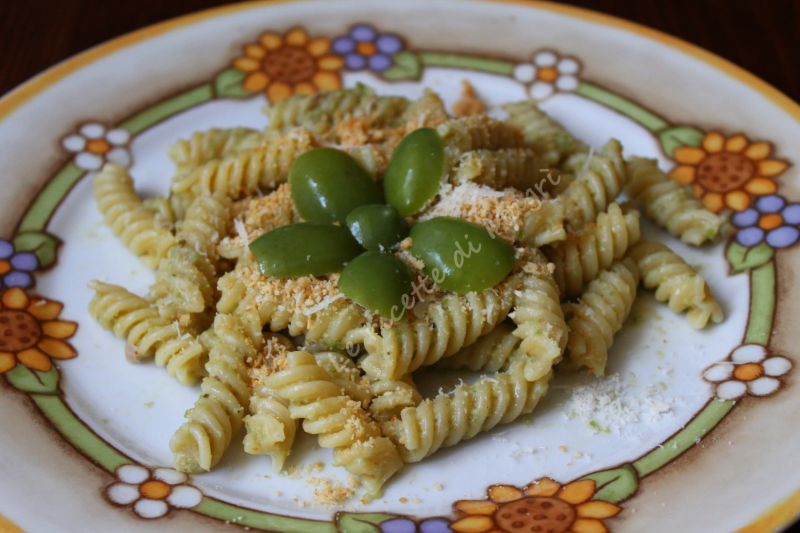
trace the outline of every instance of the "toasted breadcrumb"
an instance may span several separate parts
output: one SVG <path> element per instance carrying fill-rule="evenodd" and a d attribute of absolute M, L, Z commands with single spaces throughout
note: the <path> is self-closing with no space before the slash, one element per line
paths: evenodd
<path fill-rule="evenodd" d="M 463 117 L 485 113 L 486 107 L 482 100 L 478 96 L 474 88 L 467 79 L 462 80 L 463 89 L 460 99 L 453 104 L 452 112 L 455 117 Z"/>
<path fill-rule="evenodd" d="M 524 224 L 524 214 L 540 209 L 541 201 L 536 198 L 527 197 L 521 191 L 511 188 L 499 191 L 490 187 L 472 182 L 467 182 L 456 186 L 444 183 L 439 193 L 440 200 L 419 217 L 420 221 L 442 216 L 451 216 L 461 218 L 480 225 L 512 242 L 518 237 Z"/>
<path fill-rule="evenodd" d="M 275 373 L 285 369 L 288 365 L 287 357 L 289 352 L 294 350 L 293 343 L 281 335 L 275 333 L 266 336 L 265 346 L 259 355 L 254 358 L 249 358 L 245 361 L 252 386 L 257 386 L 262 384 L 267 378 Z"/>
<path fill-rule="evenodd" d="M 327 507 L 334 507 L 340 505 L 354 494 L 353 488 L 345 485 L 338 481 L 333 481 L 329 478 L 325 477 L 317 478 L 313 477 L 307 482 L 316 486 L 313 492 L 313 499 L 312 503 L 316 505 L 323 505 Z"/>

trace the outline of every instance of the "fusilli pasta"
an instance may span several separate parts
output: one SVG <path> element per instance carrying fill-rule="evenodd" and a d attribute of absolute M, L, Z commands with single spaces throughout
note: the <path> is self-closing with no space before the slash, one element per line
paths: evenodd
<path fill-rule="evenodd" d="M 221 159 L 215 159 L 174 178 L 171 187 L 171 192 L 185 203 L 202 194 L 213 194 L 219 192 L 231 198 L 237 198 L 246 194 L 254 194 L 258 191 L 272 189 L 287 179 L 291 165 L 300 154 L 314 147 L 314 138 L 309 130 L 299 128 L 283 133 L 271 133 L 265 137 L 261 145 L 255 148 L 235 153 Z"/>
<path fill-rule="evenodd" d="M 580 152 L 588 152 L 590 148 L 570 134 L 564 127 L 541 110 L 532 99 L 520 102 L 507 104 L 503 107 L 509 114 L 507 122 L 522 129 L 525 142 L 535 150 L 546 167 L 554 167 L 571 155 Z"/>
<path fill-rule="evenodd" d="M 722 221 L 718 216 L 711 212 L 688 190 L 669 178 L 664 172 L 659 169 L 655 160 L 632 157 L 627 162 L 627 171 L 630 178 L 625 190 L 629 196 L 637 202 L 645 214 L 661 227 L 665 228 L 673 235 L 690 244 L 697 246 L 709 240 L 713 240 L 717 237 Z"/>
<path fill-rule="evenodd" d="M 523 376 L 524 360 L 516 359 L 507 372 L 494 374 L 491 378 L 485 376 L 471 385 L 460 384 L 450 393 L 440 393 L 433 400 L 427 399 L 417 406 L 403 409 L 399 419 L 395 418 L 382 425 L 383 430 L 395 443 L 404 462 L 409 463 L 419 462 L 441 448 L 448 447 L 472 438 L 480 432 L 489 430 L 500 424 L 509 423 L 532 411 L 546 392 L 552 371 L 532 382 Z"/>
<path fill-rule="evenodd" d="M 547 374 L 553 365 L 559 361 L 565 349 L 568 331 L 560 303 L 558 289 L 552 277 L 554 266 L 546 262 L 540 251 L 532 250 L 533 260 L 524 265 L 520 288 L 515 293 L 514 312 L 510 315 L 517 326 L 513 334 L 522 340 L 519 349 L 524 361 L 524 378 L 531 382 L 538 380 Z"/>
<path fill-rule="evenodd" d="M 359 361 L 366 373 L 377 380 L 395 380 L 423 366 L 432 365 L 442 358 L 455 354 L 461 347 L 471 344 L 494 328 L 508 315 L 514 300 L 514 291 L 519 282 L 519 276 L 513 275 L 493 289 L 465 295 L 450 294 L 429 306 L 423 316 L 407 323 L 392 323 L 377 330 L 372 324 L 358 329 L 346 337 L 353 344 L 363 343 L 369 354 Z"/>
<path fill-rule="evenodd" d="M 106 329 L 111 329 L 119 337 L 127 340 L 126 357 L 130 362 L 138 362 L 144 358 L 154 357 L 157 365 L 167 367 L 168 375 L 176 378 L 182 385 L 191 385 L 205 374 L 204 365 L 207 354 L 205 346 L 192 335 L 193 331 L 188 330 L 176 322 L 168 322 L 160 316 L 157 309 L 146 300 L 118 286 L 97 281 L 91 281 L 88 287 L 96 292 L 89 304 L 89 314 Z"/>
<path fill-rule="evenodd" d="M 619 205 L 612 203 L 605 212 L 598 215 L 596 222 L 585 226 L 580 230 L 568 234 L 567 239 L 544 249 L 545 256 L 555 264 L 554 278 L 563 297 L 570 298 L 579 295 L 584 285 L 597 278 L 600 272 L 610 267 L 615 260 L 622 259 L 630 247 L 640 239 L 639 216 L 637 212 L 630 212 L 624 215 Z"/>
<path fill-rule="evenodd" d="M 368 492 L 367 497 L 371 499 L 380 496 L 382 484 L 403 466 L 395 446 L 390 440 L 382 436 L 380 428 L 369 416 L 359 402 L 342 393 L 340 386 L 332 381 L 327 372 L 319 366 L 313 355 L 307 352 L 291 352 L 287 369 L 277 373 L 266 380 L 265 384 L 277 391 L 284 398 L 291 402 L 290 411 L 293 418 L 303 420 L 303 429 L 308 433 L 318 435 L 320 447 L 334 448 L 334 466 L 342 466 L 351 474 L 360 476 Z"/>
<path fill-rule="evenodd" d="M 178 244 L 172 247 L 161 261 L 156 276 L 156 283 L 150 288 L 150 299 L 156 303 L 160 314 L 164 319 L 171 321 L 188 314 L 199 315 L 214 306 L 214 293 L 217 277 L 217 246 L 221 238 L 225 234 L 230 218 L 230 201 L 219 193 L 212 196 L 201 196 L 195 199 L 190 206 L 176 236 Z"/>
<path fill-rule="evenodd" d="M 360 84 L 356 87 L 327 92 L 321 91 L 311 95 L 296 95 L 272 104 L 263 110 L 269 119 L 269 129 L 284 131 L 300 126 L 309 129 L 318 135 L 326 133 L 332 128 L 335 117 L 361 116 L 370 118 L 374 124 L 392 125 L 410 105 L 406 98 L 391 96 L 377 96 L 373 89 Z"/>
<path fill-rule="evenodd" d="M 634 301 L 639 280 L 639 269 L 629 257 L 614 263 L 609 269 L 602 272 L 597 279 L 589 283 L 578 302 L 564 304 L 564 313 L 569 317 L 567 323 L 570 329 L 567 353 L 568 359 L 563 366 L 575 369 L 585 366 L 589 367 L 596 376 L 603 376 L 608 356 L 608 349 L 612 346 L 614 334 L 619 331 L 629 314 Z"/>
<path fill-rule="evenodd" d="M 622 154 L 622 146 L 617 140 L 610 139 L 599 154 L 577 153 L 568 158 L 563 165 L 566 170 L 575 174 L 575 178 L 564 193 L 558 196 L 566 203 L 566 220 L 574 231 L 584 225 L 595 221 L 598 214 L 604 211 L 620 194 L 628 181 L 628 176 Z"/>
<path fill-rule="evenodd" d="M 236 127 L 228 129 L 213 128 L 202 132 L 194 132 L 188 140 L 181 139 L 167 148 L 167 153 L 176 166 L 176 173 L 182 173 L 214 159 L 223 158 L 244 149 L 253 148 L 262 141 L 262 135 L 254 129 Z"/>
<path fill-rule="evenodd" d="M 496 328 L 473 344 L 463 348 L 453 356 L 440 360 L 435 366 L 436 368 L 451 369 L 460 369 L 464 368 L 473 371 L 495 372 L 501 370 L 518 351 L 521 339 L 513 334 L 514 326 L 506 323 L 501 323 Z"/>
<path fill-rule="evenodd" d="M 116 236 L 148 267 L 155 268 L 168 251 L 175 243 L 175 239 L 169 228 L 169 220 L 162 221 L 156 213 L 146 208 L 134 188 L 132 179 L 125 167 L 112 163 L 107 163 L 94 178 L 94 194 L 100 211 L 104 216 L 105 222 Z"/>
<path fill-rule="evenodd" d="M 252 388 L 249 409 L 250 414 L 243 419 L 246 427 L 246 435 L 244 439 L 244 449 L 246 453 L 257 455 L 270 455 L 272 462 L 272 471 L 280 472 L 292 448 L 297 430 L 297 421 L 292 418 L 289 409 L 289 402 L 273 389 L 264 384 L 265 380 L 276 372 L 285 369 L 288 363 L 287 352 L 295 349 L 292 341 L 279 334 L 272 333 L 265 335 L 263 351 L 254 359 L 246 359 Z"/>
<path fill-rule="evenodd" d="M 249 407 L 250 393 L 249 380 L 245 362 L 248 357 L 255 357 L 257 353 L 253 340 L 249 337 L 238 318 L 232 315 L 217 314 L 213 328 L 209 333 L 214 337 L 206 366 L 208 374 L 201 383 L 203 393 L 192 408 L 185 413 L 187 420 L 176 432 L 170 440 L 170 448 L 174 455 L 173 465 L 177 471 L 187 473 L 198 473 L 209 470 L 218 463 L 231 441 L 232 436 L 241 428 L 245 412 Z"/>
<path fill-rule="evenodd" d="M 647 289 L 655 290 L 655 296 L 658 301 L 667 301 L 671 311 L 680 313 L 688 309 L 687 322 L 696 329 L 703 329 L 710 319 L 717 324 L 723 320 L 723 312 L 711 293 L 710 288 L 702 276 L 698 273 L 679 256 L 663 244 L 646 240 L 642 240 L 628 252 L 628 256 L 635 261 L 641 272 L 642 282 Z"/>

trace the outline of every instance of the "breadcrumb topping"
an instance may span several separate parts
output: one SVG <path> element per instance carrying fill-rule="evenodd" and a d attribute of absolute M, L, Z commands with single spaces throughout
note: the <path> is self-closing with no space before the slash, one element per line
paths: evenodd
<path fill-rule="evenodd" d="M 288 365 L 288 361 L 287 357 L 289 352 L 295 350 L 291 341 L 279 334 L 272 333 L 267 336 L 264 348 L 255 358 L 249 356 L 245 362 L 247 366 L 247 371 L 253 387 L 263 384 L 266 379 L 275 373 L 286 369 Z"/>
<path fill-rule="evenodd" d="M 485 113 L 486 107 L 484 103 L 478 96 L 474 88 L 467 79 L 462 80 L 463 89 L 460 99 L 454 103 L 452 110 L 454 116 L 459 117 L 463 117 Z"/>
<path fill-rule="evenodd" d="M 541 201 L 535 198 L 528 198 L 520 190 L 510 188 L 500 191 L 471 181 L 455 186 L 445 182 L 439 192 L 439 200 L 420 217 L 420 221 L 442 216 L 458 217 L 480 225 L 514 243 L 519 235 L 524 224 L 525 213 L 538 210 L 541 206 Z"/>

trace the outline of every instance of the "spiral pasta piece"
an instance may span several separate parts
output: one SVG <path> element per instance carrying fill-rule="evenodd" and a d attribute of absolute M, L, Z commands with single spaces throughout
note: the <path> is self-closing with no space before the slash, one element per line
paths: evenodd
<path fill-rule="evenodd" d="M 246 429 L 246 435 L 243 442 L 245 452 L 254 455 L 270 455 L 272 463 L 272 470 L 277 473 L 281 471 L 286 459 L 291 451 L 297 431 L 298 422 L 291 417 L 288 401 L 264 383 L 267 378 L 277 372 L 286 368 L 288 363 L 287 354 L 295 349 L 291 340 L 279 334 L 267 333 L 264 337 L 264 348 L 255 359 L 246 359 L 252 390 L 249 409 L 250 414 L 243 418 Z"/>
<path fill-rule="evenodd" d="M 614 334 L 619 331 L 629 314 L 634 301 L 639 280 L 639 269 L 629 257 L 616 262 L 607 270 L 602 272 L 597 279 L 588 284 L 578 303 L 564 303 L 565 314 L 570 317 L 568 323 L 570 330 L 567 353 L 568 360 L 563 365 L 575 369 L 586 366 L 597 376 L 604 375 L 609 349 L 613 343 Z"/>
<path fill-rule="evenodd" d="M 163 319 L 156 308 L 146 300 L 121 287 L 95 280 L 89 283 L 89 288 L 96 291 L 89 304 L 89 314 L 107 330 L 113 330 L 116 336 L 127 340 L 126 357 L 129 362 L 135 363 L 144 358 L 154 357 L 157 365 L 167 367 L 168 376 L 175 377 L 182 385 L 191 385 L 205 374 L 204 365 L 207 354 L 206 348 L 192 335 L 193 331 L 188 330 L 176 322 L 170 322 Z"/>
<path fill-rule="evenodd" d="M 416 463 L 429 456 L 441 448 L 448 447 L 472 438 L 481 432 L 490 430 L 499 424 L 509 423 L 528 413 L 532 412 L 547 390 L 552 371 L 532 382 L 524 377 L 525 362 L 521 359 L 513 361 L 508 371 L 494 374 L 491 378 L 485 376 L 471 385 L 459 384 L 452 393 L 440 393 L 433 400 L 427 399 L 416 406 L 403 409 L 399 419 L 395 418 L 382 424 L 382 429 L 395 443 L 404 463 Z"/>
<path fill-rule="evenodd" d="M 150 297 L 156 304 L 162 317 L 171 322 L 182 315 L 203 313 L 214 306 L 214 293 L 217 277 L 217 246 L 221 238 L 225 234 L 230 218 L 231 201 L 219 194 L 211 196 L 200 196 L 192 202 L 176 236 L 178 244 L 172 247 L 160 264 L 156 276 L 156 282 L 150 289 Z"/>
<path fill-rule="evenodd" d="M 575 178 L 564 193 L 558 196 L 566 203 L 566 220 L 574 231 L 589 223 L 594 222 L 599 214 L 607 209 L 608 205 L 620 195 L 628 181 L 628 176 L 622 154 L 622 146 L 616 139 L 610 139 L 598 154 L 577 153 L 569 157 L 562 166 L 568 171 L 575 173 Z"/>
<path fill-rule="evenodd" d="M 217 306 L 217 312 L 231 312 L 243 317 L 247 315 L 254 317 L 252 322 L 260 328 L 267 324 L 272 332 L 287 329 L 291 336 L 305 335 L 307 343 L 321 343 L 328 348 L 342 349 L 346 347 L 350 333 L 367 321 L 363 308 L 347 299 L 338 299 L 322 309 L 312 312 L 292 309 L 290 304 L 281 302 L 280 298 L 261 298 L 256 289 L 249 289 L 241 279 L 236 279 L 236 274 L 228 273 L 220 279 L 221 296 Z"/>
<path fill-rule="evenodd" d="M 405 126 L 407 133 L 415 129 L 425 127 L 437 127 L 451 119 L 443 102 L 437 93 L 427 88 L 425 88 L 421 97 L 411 102 L 404 112 L 401 117 L 401 121 Z"/>
<path fill-rule="evenodd" d="M 506 323 L 501 323 L 496 328 L 473 344 L 465 347 L 452 356 L 439 361 L 434 367 L 445 369 L 467 369 L 473 371 L 496 372 L 502 369 L 518 351 L 521 339 L 513 334 L 515 327 Z"/>
<path fill-rule="evenodd" d="M 503 108 L 509 113 L 506 122 L 522 129 L 526 145 L 534 149 L 539 156 L 543 165 L 547 167 L 554 167 L 571 155 L 576 153 L 589 151 L 589 147 L 569 133 L 564 127 L 541 110 L 533 100 L 506 104 Z"/>
<path fill-rule="evenodd" d="M 283 133 L 270 132 L 259 147 L 232 154 L 224 158 L 212 160 L 188 172 L 175 176 L 171 185 L 171 191 L 185 202 L 203 194 L 221 193 L 231 198 L 238 198 L 243 195 L 253 194 L 262 189 L 271 189 L 287 180 L 290 167 L 299 155 L 314 147 L 314 140 L 310 130 L 299 128 Z"/>
<path fill-rule="evenodd" d="M 134 188 L 132 178 L 125 168 L 114 163 L 106 163 L 102 169 L 94 178 L 94 194 L 100 211 L 104 216 L 105 223 L 110 227 L 114 235 L 120 238 L 123 244 L 131 250 L 146 266 L 153 268 L 157 266 L 160 260 L 175 243 L 175 239 L 169 228 L 169 221 L 162 221 L 156 213 L 146 208 Z"/>
<path fill-rule="evenodd" d="M 524 265 L 520 288 L 515 292 L 514 311 L 511 316 L 516 326 L 513 334 L 521 340 L 519 349 L 524 365 L 524 378 L 532 382 L 544 377 L 560 359 L 566 347 L 568 332 L 561 307 L 558 289 L 553 278 L 553 265 L 546 262 L 540 251 L 533 250 L 533 260 Z"/>
<path fill-rule="evenodd" d="M 494 328 L 508 315 L 514 300 L 514 292 L 519 280 L 518 276 L 512 275 L 496 287 L 479 293 L 473 292 L 466 295 L 449 294 L 436 303 L 430 305 L 423 316 L 407 323 L 392 323 L 377 330 L 372 324 L 358 329 L 347 336 L 346 340 L 354 344 L 363 343 L 368 352 L 359 363 L 368 375 L 378 380 L 395 380 L 423 366 L 430 366 L 443 358 L 454 354 L 464 346 L 471 344 Z"/>
<path fill-rule="evenodd" d="M 290 411 L 293 418 L 303 420 L 303 429 L 308 433 L 318 435 L 320 447 L 334 448 L 334 466 L 343 466 L 349 473 L 359 476 L 367 489 L 367 498 L 373 499 L 380 495 L 382 485 L 403 466 L 395 446 L 390 440 L 382 436 L 380 429 L 363 408 L 361 403 L 342 393 L 340 386 L 332 381 L 330 375 L 318 364 L 313 355 L 307 352 L 293 352 L 289 354 L 287 369 L 268 378 L 265 384 L 275 390 L 284 398 L 291 402 Z"/>
<path fill-rule="evenodd" d="M 628 195 L 638 203 L 644 214 L 661 227 L 665 228 L 673 235 L 690 244 L 698 246 L 718 236 L 722 220 L 706 208 L 699 199 L 695 198 L 691 191 L 679 185 L 658 168 L 657 160 L 632 157 L 627 162 L 627 171 L 630 176 L 629 182 L 625 189 Z"/>
<path fill-rule="evenodd" d="M 244 420 L 246 428 L 246 435 L 244 439 L 244 449 L 246 453 L 256 455 L 270 455 L 272 463 L 272 470 L 277 473 L 281 471 L 293 445 L 297 429 L 297 423 L 290 415 L 288 400 L 284 399 L 273 389 L 265 385 L 254 386 L 250 401 L 249 410 L 250 414 Z"/>
<path fill-rule="evenodd" d="M 203 393 L 192 408 L 185 413 L 187 420 L 170 439 L 170 448 L 174 455 L 173 465 L 176 470 L 186 473 L 197 473 L 208 471 L 216 465 L 230 444 L 232 435 L 241 429 L 245 412 L 249 407 L 250 394 L 249 379 L 245 363 L 246 359 L 257 355 L 256 347 L 237 317 L 221 314 L 216 316 L 211 334 L 215 336 L 206 366 L 208 374 L 201 383 Z"/>
<path fill-rule="evenodd" d="M 571 298 L 579 295 L 584 285 L 597 278 L 600 272 L 609 268 L 614 261 L 623 258 L 630 247 L 640 239 L 639 215 L 636 211 L 624 214 L 618 204 L 612 203 L 605 212 L 599 214 L 595 223 L 584 226 L 581 230 L 568 233 L 567 239 L 544 249 L 545 256 L 555 265 L 554 277 L 562 297 Z"/>
<path fill-rule="evenodd" d="M 423 400 L 409 373 L 398 380 L 379 380 L 371 383 L 370 390 L 372 397 L 369 406 L 369 412 L 373 419 L 381 423 L 385 422 L 399 415 L 404 408 L 416 406 Z"/>
<path fill-rule="evenodd" d="M 350 155 L 362 166 L 373 180 L 376 180 L 385 173 L 394 148 L 393 144 L 387 143 L 380 144 L 368 144 L 361 146 L 355 146 L 347 150 Z"/>
<path fill-rule="evenodd" d="M 403 97 L 389 96 L 377 96 L 374 90 L 359 83 L 355 88 L 348 88 L 335 91 L 319 91 L 311 95 L 297 94 L 266 107 L 264 111 L 269 119 L 269 130 L 285 131 L 295 127 L 304 127 L 318 135 L 326 133 L 332 128 L 337 117 L 360 116 L 370 117 L 374 123 L 392 125 L 409 106 L 409 101 Z"/>
<path fill-rule="evenodd" d="M 155 350 L 165 339 L 170 339 L 174 333 L 174 327 L 160 317 L 157 309 L 151 306 L 148 301 L 130 292 L 125 288 L 115 285 L 93 280 L 87 286 L 95 292 L 87 308 L 91 317 L 99 322 L 104 329 L 112 330 L 117 337 L 125 339 L 135 346 L 136 351 L 128 351 L 129 359 L 137 361 L 141 358 L 153 357 Z M 167 329 L 173 329 L 172 333 Z"/>
<path fill-rule="evenodd" d="M 546 182 L 547 174 L 541 172 L 541 163 L 533 150 L 522 148 L 508 148 L 510 149 L 491 150 L 483 149 L 468 151 L 461 156 L 455 169 L 452 181 L 456 184 L 468 182 L 474 182 L 500 190 L 511 187 L 524 191 L 534 191 L 537 185 L 542 186 L 542 182 Z"/>
<path fill-rule="evenodd" d="M 458 154 L 462 154 L 474 150 L 482 149 L 497 150 L 507 148 L 518 148 L 523 146 L 523 135 L 519 128 L 507 123 L 489 117 L 485 115 L 471 115 L 471 116 L 449 120 L 438 126 L 437 130 L 444 144 L 446 149 Z"/>
<path fill-rule="evenodd" d="M 368 406 L 373 395 L 370 380 L 362 376 L 361 370 L 356 365 L 350 357 L 341 353 L 332 351 L 321 351 L 314 353 L 314 357 L 318 365 L 326 371 L 330 377 L 332 382 L 337 385 L 344 394 L 357 401 L 361 402 L 362 406 L 366 408 Z"/>
<path fill-rule="evenodd" d="M 671 312 L 680 313 L 687 310 L 687 321 L 694 329 L 703 329 L 711 319 L 716 324 L 723 320 L 723 311 L 713 296 L 708 285 L 702 276 L 679 256 L 665 245 L 657 242 L 642 240 L 629 251 L 628 255 L 637 265 L 640 270 L 643 284 L 647 289 L 654 290 L 656 299 L 662 302 L 667 301 Z"/>
<path fill-rule="evenodd" d="M 182 173 L 215 159 L 223 158 L 244 149 L 255 147 L 262 139 L 262 135 L 256 130 L 240 127 L 226 129 L 214 128 L 199 132 L 194 132 L 188 140 L 181 139 L 168 147 L 167 152 L 170 158 L 176 164 L 176 173 Z"/>

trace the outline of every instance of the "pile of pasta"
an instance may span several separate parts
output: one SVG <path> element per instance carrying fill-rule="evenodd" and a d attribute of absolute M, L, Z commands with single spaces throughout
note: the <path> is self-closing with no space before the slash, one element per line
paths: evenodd
<path fill-rule="evenodd" d="M 640 284 L 698 329 L 722 319 L 722 312 L 701 275 L 665 245 L 640 238 L 640 213 L 686 243 L 698 246 L 717 238 L 721 221 L 690 193 L 664 174 L 653 159 L 623 158 L 621 144 L 613 139 L 596 153 L 528 100 L 506 105 L 507 119 L 495 120 L 471 105 L 474 115 L 450 116 L 438 95 L 428 90 L 419 100 L 377 95 L 370 88 L 360 86 L 339 91 L 295 96 L 266 108 L 270 124 L 263 132 L 240 128 L 200 131 L 168 148 L 175 167 L 168 197 L 141 200 L 126 169 L 109 163 L 93 178 L 97 205 L 114 234 L 147 266 L 157 269 L 149 294 L 140 297 L 119 286 L 93 281 L 90 314 L 127 343 L 124 354 L 132 364 L 152 358 L 182 385 L 200 384 L 202 392 L 169 443 L 177 470 L 193 474 L 213 469 L 243 427 L 245 451 L 271 457 L 273 470 L 280 471 L 300 430 L 318 436 L 320 446 L 333 449 L 334 464 L 359 477 L 369 499 L 379 496 L 383 484 L 402 467 L 535 410 L 557 368 L 567 371 L 585 368 L 602 377 L 614 337 L 628 317 Z M 421 127 L 436 128 L 446 146 L 447 166 L 438 197 L 409 223 L 440 215 L 457 216 L 480 224 L 513 243 L 518 255 L 514 270 L 495 288 L 463 295 L 445 292 L 423 274 L 424 265 L 408 252 L 408 239 L 396 253 L 415 273 L 414 305 L 403 324 L 372 314 L 337 290 L 338 275 L 284 279 L 262 275 L 247 245 L 264 232 L 298 221 L 286 183 L 293 160 L 311 148 L 329 145 L 349 152 L 379 184 L 393 150 L 405 134 Z M 478 380 L 424 399 L 415 387 L 413 373 L 441 368 L 480 371 Z"/>

